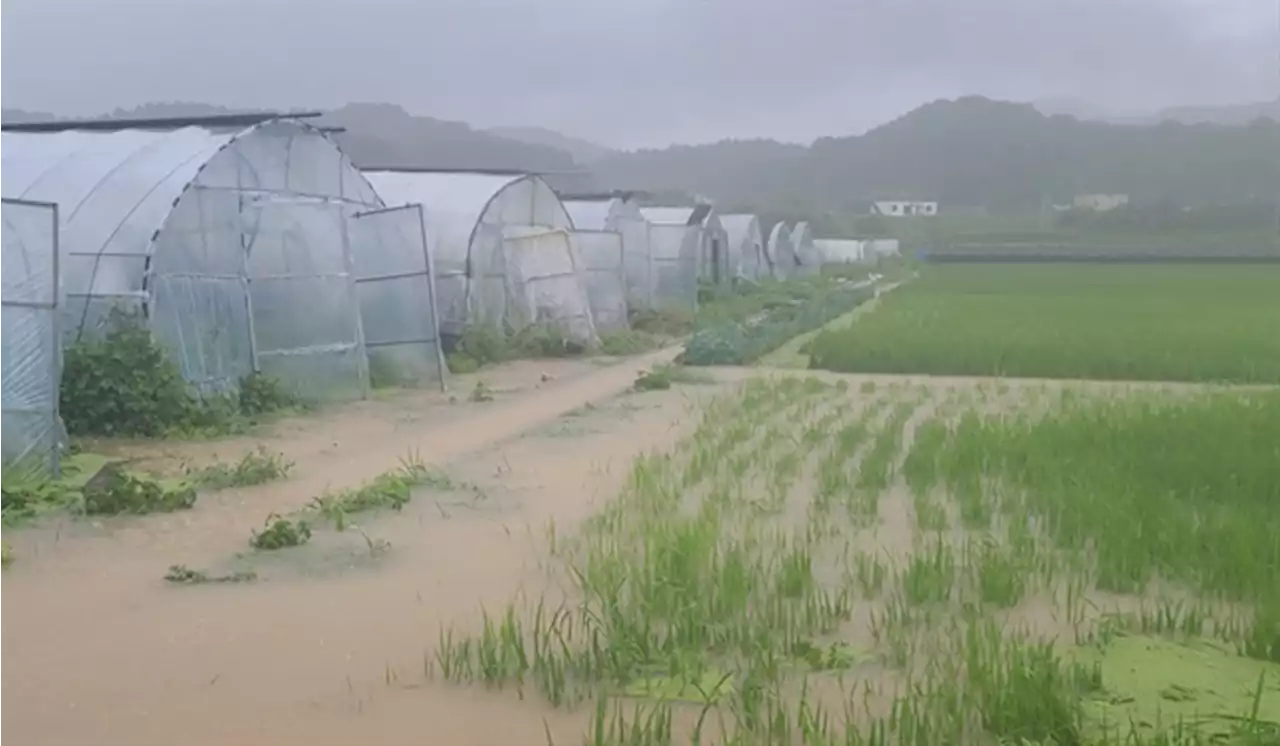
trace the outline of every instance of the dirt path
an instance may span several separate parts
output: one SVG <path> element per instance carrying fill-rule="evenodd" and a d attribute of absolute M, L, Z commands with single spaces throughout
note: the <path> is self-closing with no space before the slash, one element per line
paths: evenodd
<path fill-rule="evenodd" d="M 545 743 L 543 711 L 464 691 L 421 692 L 423 653 L 433 645 L 441 624 L 474 619 L 481 604 L 495 607 L 510 600 L 526 583 L 543 583 L 538 553 L 551 520 L 566 534 L 593 508 L 595 498 L 615 492 L 635 454 L 670 444 L 689 420 L 690 403 L 717 388 L 703 386 L 623 396 L 639 370 L 669 359 L 677 352 L 669 350 L 546 384 L 461 411 L 393 422 L 348 413 L 293 432 L 278 444 L 298 461 L 297 477 L 288 482 L 219 495 L 186 514 L 73 526 L 25 531 L 10 537 L 26 560 L 5 572 L 4 681 L 7 741 L 16 744 L 275 744 L 473 742 L 478 733 L 504 743 Z M 367 520 L 360 528 L 391 547 L 376 556 L 352 530 L 296 551 L 268 568 L 258 583 L 177 588 L 161 580 L 166 566 L 179 561 L 198 567 L 246 548 L 247 537 L 269 511 L 296 508 L 327 487 L 350 486 L 390 468 L 411 448 L 472 486 L 475 492 L 420 496 L 403 512 Z M 578 739 L 582 723 L 571 717 L 565 723 L 549 722 L 566 743 Z M 346 437 L 324 447 L 336 426 Z"/>

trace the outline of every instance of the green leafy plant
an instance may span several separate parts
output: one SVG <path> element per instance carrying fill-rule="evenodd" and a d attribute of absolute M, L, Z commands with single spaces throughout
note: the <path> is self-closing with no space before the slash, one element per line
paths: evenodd
<path fill-rule="evenodd" d="M 182 481 L 162 481 L 128 473 L 120 463 L 109 463 L 83 487 L 84 511 L 91 515 L 117 515 L 122 514 L 139 515 L 161 512 L 170 512 L 192 508 L 196 501 L 196 492 L 192 484 Z"/>
<path fill-rule="evenodd" d="M 399 510 L 410 501 L 414 487 L 429 487 L 443 490 L 452 489 L 457 486 L 447 475 L 424 464 L 414 455 L 403 459 L 399 468 L 382 474 L 357 488 L 328 493 L 313 500 L 311 506 L 313 510 L 329 518 L 339 530 L 345 529 L 347 515 L 381 509 Z"/>
<path fill-rule="evenodd" d="M 671 388 L 671 381 L 665 370 L 655 369 L 654 370 L 642 371 L 636 379 L 633 385 L 633 390 L 638 391 L 667 390 Z"/>
<path fill-rule="evenodd" d="M 313 534 L 309 523 L 304 520 L 291 520 L 274 513 L 267 517 L 264 528 L 261 532 L 253 531 L 249 544 L 254 548 L 259 550 L 272 551 L 292 547 L 300 546 L 308 542 Z"/>
<path fill-rule="evenodd" d="M 270 451 L 264 445 L 259 445 L 256 449 L 246 454 L 237 462 L 230 464 L 219 462 L 198 469 L 186 468 L 186 477 L 202 488 L 216 490 L 255 485 L 286 478 L 294 464 L 279 453 Z"/>
<path fill-rule="evenodd" d="M 242 378 L 234 392 L 200 398 L 189 389 L 178 367 L 155 340 L 140 314 L 114 308 L 109 314 L 104 335 L 79 341 L 66 347 L 60 391 L 60 413 L 70 435 L 157 437 L 175 432 L 220 434 L 243 431 L 263 414 L 301 406 L 300 400 L 275 380 L 258 372 Z"/>

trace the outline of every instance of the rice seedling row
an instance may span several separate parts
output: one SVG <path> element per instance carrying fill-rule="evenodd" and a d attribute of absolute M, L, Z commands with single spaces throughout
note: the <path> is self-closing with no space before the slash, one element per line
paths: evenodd
<path fill-rule="evenodd" d="M 1102 394 L 1000 384 L 943 390 L 820 382 L 812 378 L 757 378 L 706 408 L 695 432 L 675 449 L 638 458 L 621 493 L 570 538 L 548 529 L 558 585 L 546 594 L 482 612 L 476 626 L 441 629 L 426 666 L 434 677 L 538 698 L 582 714 L 588 744 L 935 744 L 940 743 L 1131 744 L 1271 743 L 1280 733 L 1280 623 L 1274 590 L 1280 587 L 1280 517 L 1272 508 L 1280 497 L 1280 393 Z M 1213 687 L 1197 665 L 1207 659 L 1220 672 Z"/>
<path fill-rule="evenodd" d="M 936 266 L 925 268 L 920 278 L 894 291 L 873 311 L 851 325 L 819 334 L 810 345 L 811 367 L 851 373 L 903 373 L 1084 379 L 1280 383 L 1280 269 L 1272 266 L 985 266 Z"/>

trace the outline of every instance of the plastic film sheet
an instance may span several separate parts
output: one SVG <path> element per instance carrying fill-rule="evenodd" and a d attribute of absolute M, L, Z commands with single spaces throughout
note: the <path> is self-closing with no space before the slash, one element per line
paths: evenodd
<path fill-rule="evenodd" d="M 622 234 L 616 232 L 596 231 L 575 231 L 571 236 L 578 264 L 582 274 L 589 306 L 597 332 L 613 331 L 628 328 L 627 286 L 624 269 L 623 240 Z"/>
<path fill-rule="evenodd" d="M 371 378 L 376 384 L 413 386 L 443 383 L 446 375 L 440 343 L 434 298 L 433 268 L 424 230 L 425 218 L 420 204 L 367 211 L 356 216 L 352 230 L 352 253 Z"/>
<path fill-rule="evenodd" d="M 56 210 L 51 206 L 7 200 L 3 201 L 2 272 L 3 287 L 0 338 L 2 348 L 2 429 L 3 459 L 6 464 L 17 462 L 38 464 L 51 471 L 57 471 L 61 429 L 57 410 L 61 365 L 60 342 L 57 328 L 58 274 L 58 239 Z"/>
<path fill-rule="evenodd" d="M 559 327 L 572 339 L 583 344 L 594 344 L 598 338 L 585 288 L 584 278 L 577 264 L 569 233 L 565 231 L 536 231 L 529 229 L 510 228 L 505 235 L 501 251 L 505 267 L 506 289 L 504 322 L 508 331 L 517 331 L 530 325 L 545 324 Z"/>

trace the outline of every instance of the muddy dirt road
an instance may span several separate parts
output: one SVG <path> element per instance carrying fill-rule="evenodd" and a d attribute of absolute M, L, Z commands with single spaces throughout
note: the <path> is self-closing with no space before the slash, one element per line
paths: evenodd
<path fill-rule="evenodd" d="M 623 395 L 640 369 L 670 359 L 676 351 L 666 351 L 606 368 L 568 371 L 525 391 L 499 395 L 494 403 L 358 408 L 285 429 L 265 444 L 297 461 L 293 478 L 285 482 L 207 496 L 190 513 L 29 529 L 8 537 L 24 560 L 4 573 L 4 741 L 11 744 L 280 744 L 545 743 L 547 728 L 565 743 L 579 740 L 584 720 L 478 692 L 443 687 L 423 679 L 423 661 L 443 624 L 470 624 L 484 603 L 496 608 L 529 584 L 546 584 L 539 564 L 551 525 L 563 535 L 617 489 L 635 454 L 673 443 L 693 420 L 696 403 L 722 387 L 711 385 Z M 403 511 L 363 520 L 359 529 L 270 558 L 256 583 L 194 587 L 172 586 L 161 579 L 170 563 L 210 566 L 247 549 L 247 537 L 268 513 L 297 508 L 327 488 L 352 486 L 395 466 L 399 457 L 412 450 L 468 487 L 464 490 L 420 495 Z M 191 458 L 218 447 L 229 456 L 257 441 L 179 446 L 165 458 Z M 363 535 L 390 546 L 375 553 Z"/>

